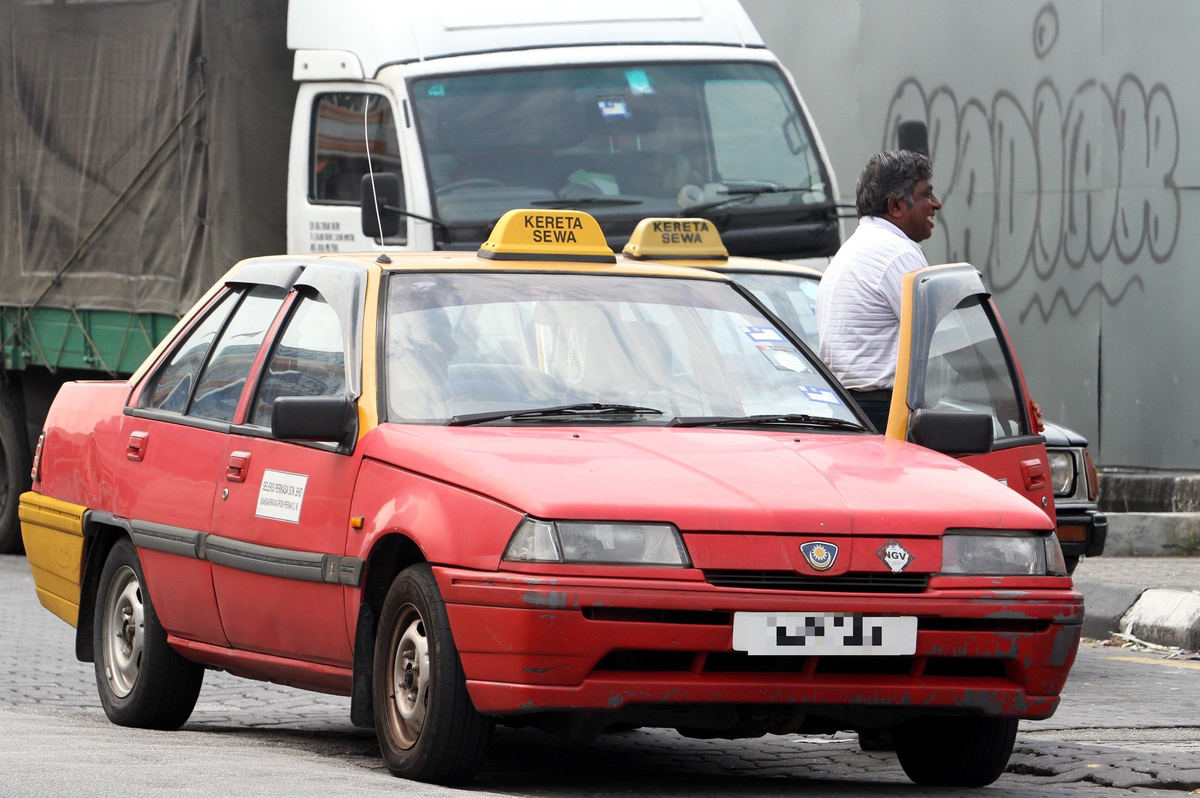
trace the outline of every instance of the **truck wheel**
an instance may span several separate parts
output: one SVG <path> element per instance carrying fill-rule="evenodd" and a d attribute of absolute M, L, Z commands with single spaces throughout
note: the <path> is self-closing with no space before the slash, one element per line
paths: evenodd
<path fill-rule="evenodd" d="M 0 386 L 0 554 L 20 553 L 23 549 L 18 513 L 19 495 L 30 488 L 31 458 L 24 423 L 23 414 L 10 386 Z"/>
<path fill-rule="evenodd" d="M 1066 556 L 1064 558 L 1066 569 L 1068 575 L 1073 575 L 1080 561 L 1080 556 Z"/>
<path fill-rule="evenodd" d="M 204 673 L 203 667 L 184 658 L 171 648 L 151 602 L 135 547 L 127 538 L 114 544 L 106 560 L 99 580 L 93 627 L 94 660 L 98 690 L 105 713 L 112 722 L 122 726 L 166 730 L 179 728 L 187 721 L 197 701 Z"/>
<path fill-rule="evenodd" d="M 922 785 L 981 787 L 992 783 L 1004 772 L 1013 748 L 1018 722 L 1015 718 L 956 717 L 924 717 L 905 722 L 892 735 L 899 760 L 905 772 L 913 782 Z"/>
<path fill-rule="evenodd" d="M 397 777 L 448 785 L 466 783 L 476 774 L 486 754 L 494 724 L 476 711 L 467 692 L 465 679 L 450 630 L 447 612 L 429 564 L 410 566 L 396 577 L 383 604 L 375 646 L 372 689 L 377 736 L 383 757 L 390 772 Z"/>

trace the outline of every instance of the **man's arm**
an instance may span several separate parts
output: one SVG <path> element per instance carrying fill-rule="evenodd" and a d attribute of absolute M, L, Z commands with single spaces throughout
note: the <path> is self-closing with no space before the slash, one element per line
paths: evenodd
<path fill-rule="evenodd" d="M 903 279 L 906 274 L 915 270 L 927 267 L 928 263 L 924 257 L 914 252 L 903 252 L 894 259 L 883 272 L 878 290 L 891 307 L 899 320 L 901 311 Z"/>

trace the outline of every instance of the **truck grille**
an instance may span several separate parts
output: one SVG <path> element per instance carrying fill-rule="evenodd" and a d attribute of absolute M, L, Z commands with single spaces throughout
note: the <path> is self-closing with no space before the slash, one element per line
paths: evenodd
<path fill-rule="evenodd" d="M 790 571 L 724 570 L 704 571 L 707 582 L 715 586 L 732 588 L 799 591 L 867 593 L 919 593 L 925 591 L 928 581 L 928 574 L 850 573 L 833 576 L 809 576 Z"/>

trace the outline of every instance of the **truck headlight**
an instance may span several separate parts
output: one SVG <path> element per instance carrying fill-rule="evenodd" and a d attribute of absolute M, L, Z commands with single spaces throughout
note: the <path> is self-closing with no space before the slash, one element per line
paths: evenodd
<path fill-rule="evenodd" d="M 572 521 L 546 521 L 527 517 L 518 527 L 506 549 L 503 560 L 517 562 L 547 562 L 632 565 L 689 566 L 690 561 L 678 530 L 671 524 L 582 522 Z"/>
<path fill-rule="evenodd" d="M 1070 451 L 1056 451 L 1052 450 L 1048 452 L 1052 489 L 1055 496 L 1060 497 L 1073 495 L 1076 476 L 1075 458 Z"/>
<path fill-rule="evenodd" d="M 1056 537 L 1052 534 L 1025 532 L 1001 532 L 989 530 L 956 530 L 947 532 L 943 538 L 943 558 L 942 573 L 965 575 L 1028 575 L 1033 576 L 1066 575 L 1066 566 Z"/>

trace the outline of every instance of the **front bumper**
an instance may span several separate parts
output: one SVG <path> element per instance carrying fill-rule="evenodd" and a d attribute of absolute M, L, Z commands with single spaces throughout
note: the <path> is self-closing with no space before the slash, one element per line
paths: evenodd
<path fill-rule="evenodd" d="M 1066 578 L 1000 579 L 934 577 L 925 591 L 917 594 L 853 594 L 719 588 L 692 577 L 677 580 L 538 576 L 436 567 L 435 571 L 475 707 L 486 714 L 509 715 L 556 710 L 615 710 L 635 705 L 784 704 L 847 708 L 887 708 L 1037 719 L 1051 717 L 1078 647 L 1083 600 Z M 918 617 L 917 653 L 910 657 L 752 657 L 732 650 L 732 613 L 736 611 L 803 612 L 914 615 Z"/>
<path fill-rule="evenodd" d="M 1085 556 L 1092 557 L 1101 555 L 1104 551 L 1107 534 L 1107 518 L 1105 514 L 1092 509 L 1059 506 L 1056 511 L 1057 533 L 1064 556 L 1071 557 Z"/>

